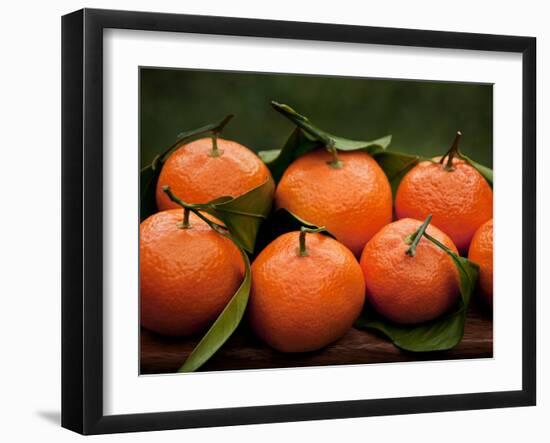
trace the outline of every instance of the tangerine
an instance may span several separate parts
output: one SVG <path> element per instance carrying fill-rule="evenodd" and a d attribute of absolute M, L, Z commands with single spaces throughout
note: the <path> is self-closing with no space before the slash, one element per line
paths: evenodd
<path fill-rule="evenodd" d="M 493 306 L 493 218 L 479 227 L 474 235 L 469 248 L 468 258 L 478 264 L 480 268 L 479 273 L 478 287 L 481 294 L 489 306 Z"/>
<path fill-rule="evenodd" d="M 392 196 L 390 184 L 382 169 L 368 153 L 360 151 L 338 153 L 340 167 L 335 167 L 331 154 L 321 149 L 306 154 L 295 160 L 285 171 L 277 187 L 275 194 L 275 205 L 286 209 L 312 224 L 325 226 L 338 240 L 346 246 L 358 257 L 367 241 L 381 228 L 392 220 Z"/>
<path fill-rule="evenodd" d="M 258 336 L 273 348 L 283 352 L 303 352 L 316 350 L 325 346 L 343 336 L 359 315 L 363 306 L 365 295 L 365 286 L 360 266 L 351 251 L 334 239 L 318 233 L 307 233 L 307 247 L 304 232 L 289 232 L 278 237 L 263 250 L 254 261 L 251 268 L 252 275 L 251 290 L 248 311 L 251 326 Z"/>
<path fill-rule="evenodd" d="M 147 218 L 140 224 L 140 273 L 141 323 L 145 328 L 160 334 L 174 336 L 190 335 L 200 331 L 211 324 L 221 312 L 241 284 L 244 273 L 244 263 L 239 250 L 231 240 L 214 231 L 208 224 L 193 213 L 188 214 L 188 227 L 182 227 L 182 208 L 159 212 Z"/>
<path fill-rule="evenodd" d="M 381 315 L 395 322 L 405 324 L 415 324 L 435 319 L 447 311 L 456 302 L 459 292 L 459 277 L 458 272 L 450 256 L 444 251 L 423 236 L 416 246 L 414 257 L 407 254 L 410 244 L 410 236 L 418 230 L 423 222 L 405 217 L 384 227 L 367 243 L 360 260 L 360 264 L 364 274 L 366 287 L 366 299 Z M 456 253 L 456 248 L 450 237 L 434 226 L 429 225 L 425 231 Z"/>
<path fill-rule="evenodd" d="M 170 155 L 163 166 L 157 183 L 156 194 L 157 206 L 159 210 L 178 208 L 178 204 L 172 201 L 163 191 L 163 186 L 168 186 L 183 200 L 190 204 L 205 203 L 223 196 L 237 197 L 261 185 L 267 180 L 272 180 L 269 170 L 259 157 L 251 150 L 236 142 L 217 138 L 215 143 L 211 138 L 203 138 L 181 146 Z"/>
<path fill-rule="evenodd" d="M 410 170 L 403 178 L 397 190 L 395 201 L 395 214 L 398 219 L 404 218 L 425 219 L 430 213 L 433 217 L 433 224 L 445 232 L 453 241 L 461 253 L 466 253 L 471 240 L 476 230 L 484 223 L 493 217 L 493 191 L 483 176 L 472 166 L 462 159 L 455 157 L 458 147 L 459 134 L 454 144 L 455 152 L 451 152 L 442 158 L 436 157 L 431 161 L 423 161 Z"/>

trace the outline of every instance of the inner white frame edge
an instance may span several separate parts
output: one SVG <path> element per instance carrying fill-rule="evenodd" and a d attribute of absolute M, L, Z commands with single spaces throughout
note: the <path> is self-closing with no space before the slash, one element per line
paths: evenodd
<path fill-rule="evenodd" d="M 521 236 L 506 235 L 507 231 L 522 232 L 522 166 L 516 159 L 522 144 L 522 54 L 340 43 L 219 36 L 109 29 L 104 31 L 104 301 L 104 414 L 119 414 L 265 405 L 515 390 L 521 389 L 522 285 L 520 274 L 522 259 Z M 235 371 L 147 376 L 139 376 L 138 253 L 139 191 L 138 66 L 271 72 L 494 83 L 495 255 L 494 359 L 485 359 Z"/>

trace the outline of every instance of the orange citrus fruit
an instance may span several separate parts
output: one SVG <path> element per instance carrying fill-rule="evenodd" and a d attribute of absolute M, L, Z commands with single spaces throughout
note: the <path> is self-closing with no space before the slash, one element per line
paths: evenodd
<path fill-rule="evenodd" d="M 258 156 L 251 150 L 236 142 L 217 138 L 218 155 L 213 157 L 213 142 L 211 138 L 203 138 L 181 146 L 170 155 L 163 166 L 157 183 L 156 194 L 157 206 L 159 210 L 178 208 L 178 204 L 171 201 L 163 191 L 163 186 L 169 186 L 177 196 L 188 203 L 206 203 L 214 199 L 224 196 L 237 197 L 261 185 L 267 180 L 272 180 L 269 170 Z"/>
<path fill-rule="evenodd" d="M 459 293 L 459 275 L 454 263 L 448 254 L 423 236 L 416 247 L 415 256 L 410 256 L 406 252 L 409 247 L 408 238 L 422 225 L 421 221 L 405 218 L 392 223 L 384 227 L 368 242 L 361 256 L 360 264 L 364 274 L 366 287 L 366 299 L 381 315 L 397 323 L 408 324 L 420 323 L 437 318 L 448 310 L 455 302 Z M 426 232 L 452 250 L 456 252 L 456 247 L 448 236 L 434 226 L 429 225 Z"/>
<path fill-rule="evenodd" d="M 190 227 L 182 229 L 183 209 L 158 212 L 145 220 L 140 224 L 140 271 L 141 323 L 145 328 L 164 335 L 178 336 L 189 335 L 200 331 L 211 324 L 221 312 L 242 282 L 244 271 L 244 264 L 241 254 L 232 241 L 211 229 L 210 226 L 193 213 L 189 216 Z"/>
<path fill-rule="evenodd" d="M 358 257 L 367 241 L 381 228 L 392 220 L 392 195 L 389 182 L 382 169 L 368 153 L 362 151 L 346 152 L 339 152 L 338 156 L 343 165 L 339 169 L 330 165 L 331 154 L 321 149 L 306 154 L 295 160 L 285 171 L 277 187 L 275 195 L 275 205 L 288 210 L 304 220 L 313 224 L 325 226 L 338 240 L 346 246 Z"/>
<path fill-rule="evenodd" d="M 361 311 L 364 302 L 365 288 L 361 268 L 352 253 L 344 246 L 332 238 L 317 233 L 307 234 L 306 243 L 307 256 L 301 256 L 299 245 L 300 232 L 290 232 L 278 237 L 261 252 L 252 264 L 252 281 L 250 299 L 248 308 L 250 323 L 254 331 L 270 346 L 282 352 L 303 352 L 317 350 L 340 338 L 351 327 Z"/>
<path fill-rule="evenodd" d="M 493 218 L 479 228 L 474 235 L 469 248 L 468 258 L 479 265 L 480 269 L 478 284 L 481 294 L 490 307 L 493 303 Z"/>
<path fill-rule="evenodd" d="M 466 253 L 471 240 L 478 227 L 493 217 L 493 191 L 483 176 L 473 167 L 464 160 L 457 158 L 453 154 L 450 165 L 447 157 L 443 163 L 441 157 L 437 157 L 430 161 L 421 162 L 409 171 L 402 180 L 397 190 L 395 202 L 395 211 L 397 219 L 406 218 L 424 219 L 431 213 L 433 217 L 432 223 L 449 235 L 461 253 Z"/>

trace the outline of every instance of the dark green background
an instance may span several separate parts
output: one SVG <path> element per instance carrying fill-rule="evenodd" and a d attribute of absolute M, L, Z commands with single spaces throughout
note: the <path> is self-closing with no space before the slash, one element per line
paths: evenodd
<path fill-rule="evenodd" d="M 140 99 L 141 160 L 143 166 L 174 142 L 178 133 L 220 120 L 227 114 L 234 114 L 235 118 L 226 128 L 222 137 L 237 141 L 255 150 L 281 148 L 293 128 L 292 124 L 271 108 L 270 101 L 275 100 L 289 105 L 308 117 L 314 124 L 331 133 L 352 139 L 371 140 L 392 133 L 393 139 L 389 149 L 428 156 L 441 155 L 450 147 L 457 129 L 463 132 L 461 147 L 463 152 L 484 165 L 492 167 L 492 85 L 337 77 L 145 68 L 141 68 Z"/>

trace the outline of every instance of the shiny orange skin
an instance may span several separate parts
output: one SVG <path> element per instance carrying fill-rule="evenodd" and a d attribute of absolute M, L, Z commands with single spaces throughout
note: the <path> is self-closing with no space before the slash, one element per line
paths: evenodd
<path fill-rule="evenodd" d="M 168 198 L 161 188 L 166 185 L 170 186 L 173 193 L 187 203 L 206 203 L 214 199 L 224 196 L 237 197 L 261 185 L 267 180 L 272 180 L 269 170 L 258 156 L 251 150 L 235 142 L 218 138 L 218 148 L 224 152 L 216 158 L 209 155 L 212 150 L 212 138 L 203 138 L 181 146 L 169 156 L 162 169 L 157 183 L 156 194 L 157 207 L 160 211 L 180 207 Z"/>
<path fill-rule="evenodd" d="M 232 241 L 215 232 L 203 221 L 191 212 L 190 217 L 191 228 L 182 229 L 177 226 L 183 219 L 183 209 L 163 211 L 155 214 L 143 221 L 140 226 L 140 271 L 141 323 L 143 327 L 160 334 L 174 336 L 190 335 L 202 330 L 211 324 L 221 312 L 242 282 L 244 273 L 243 259 L 238 249 Z"/>
<path fill-rule="evenodd" d="M 454 170 L 450 171 L 445 170 L 444 166 L 437 163 L 438 158 L 434 158 L 436 163 L 426 161 L 421 162 L 405 175 L 398 188 L 395 201 L 395 211 L 397 219 L 406 218 L 412 218 L 423 220 L 431 213 L 433 217 L 431 223 L 449 235 L 460 252 L 465 254 L 476 230 L 485 222 L 493 217 L 493 193 L 491 187 L 479 172 L 463 160 L 454 158 L 453 164 Z"/>
<path fill-rule="evenodd" d="M 363 307 L 365 287 L 361 269 L 352 253 L 344 246 L 332 238 L 319 234 L 306 234 L 307 256 L 299 256 L 299 232 L 291 232 L 282 235 L 269 244 L 258 256 L 252 264 L 252 283 L 248 311 L 250 323 L 256 334 L 272 347 L 283 352 L 305 352 L 317 350 L 340 338 L 347 332 L 359 315 Z"/>
<path fill-rule="evenodd" d="M 493 218 L 480 227 L 475 233 L 469 248 L 468 258 L 480 266 L 478 285 L 481 294 L 489 306 L 493 306 Z"/>
<path fill-rule="evenodd" d="M 419 228 L 421 221 L 406 218 L 391 223 L 378 232 L 367 244 L 361 257 L 360 264 L 364 274 L 366 286 L 366 297 L 370 304 L 383 316 L 395 322 L 405 324 L 416 324 L 437 318 L 451 308 L 459 294 L 459 274 L 449 255 L 424 237 L 418 243 L 414 257 L 405 254 L 410 245 L 404 240 Z M 426 232 L 456 252 L 456 247 L 448 236 L 434 226 L 429 225 Z"/>
<path fill-rule="evenodd" d="M 275 203 L 277 207 L 285 208 L 310 223 L 325 227 L 358 258 L 364 246 L 372 236 L 392 219 L 392 196 L 390 184 L 382 169 L 370 155 L 363 151 L 347 152 L 339 152 L 338 156 L 343 163 L 342 169 L 336 169 L 327 164 L 332 158 L 331 154 L 322 149 L 311 152 L 300 157 L 287 168 L 277 187 L 275 195 Z"/>

